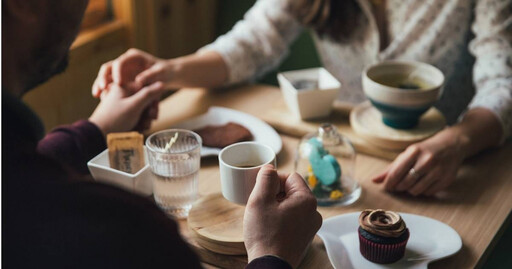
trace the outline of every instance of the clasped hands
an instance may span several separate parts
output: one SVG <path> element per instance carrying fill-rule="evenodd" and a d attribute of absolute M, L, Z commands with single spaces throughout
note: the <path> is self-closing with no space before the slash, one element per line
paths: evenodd
<path fill-rule="evenodd" d="M 119 132 L 132 130 L 143 131 L 149 129 L 152 120 L 156 119 L 158 115 L 158 103 L 161 96 L 166 89 L 163 78 L 155 75 L 155 70 L 162 71 L 160 64 L 163 61 L 143 52 L 135 49 L 131 49 L 114 60 L 103 64 L 92 87 L 92 95 L 97 98 L 101 98 L 101 101 L 89 120 L 94 123 L 106 134 L 112 132 Z"/>

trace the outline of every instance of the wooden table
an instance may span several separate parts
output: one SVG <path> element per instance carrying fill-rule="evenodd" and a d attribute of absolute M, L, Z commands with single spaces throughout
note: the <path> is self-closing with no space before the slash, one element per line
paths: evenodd
<path fill-rule="evenodd" d="M 466 161 L 458 174 L 456 182 L 445 191 L 432 198 L 419 198 L 385 192 L 382 187 L 371 182 L 371 177 L 383 170 L 390 161 L 361 154 L 358 154 L 355 174 L 363 189 L 363 194 L 357 202 L 347 207 L 319 208 L 319 212 L 326 218 L 350 212 L 358 211 L 368 208 L 381 208 L 426 216 L 443 222 L 454 228 L 462 236 L 463 247 L 456 255 L 431 264 L 429 268 L 471 268 L 481 266 L 510 221 L 510 214 L 512 207 L 512 143 L 508 142 L 503 148 L 490 150 Z M 203 113 L 212 105 L 223 106 L 239 110 L 260 117 L 277 101 L 281 100 L 281 94 L 275 87 L 258 85 L 220 91 L 209 91 L 202 89 L 184 89 L 167 98 L 161 102 L 159 119 L 153 124 L 151 132 L 167 128 L 172 124 Z M 186 220 L 180 221 L 181 232 L 205 263 L 227 268 L 243 268 L 247 259 L 242 256 L 225 256 L 208 251 L 195 243 L 187 226 Z M 202 160 L 199 178 L 199 194 L 204 195 L 221 192 L 217 158 L 208 158 Z M 300 268 L 332 268 L 329 262 L 321 240 L 316 238 L 311 249 L 302 264 Z M 282 134 L 283 148 L 278 157 L 278 170 L 293 171 L 293 155 L 300 139 Z"/>

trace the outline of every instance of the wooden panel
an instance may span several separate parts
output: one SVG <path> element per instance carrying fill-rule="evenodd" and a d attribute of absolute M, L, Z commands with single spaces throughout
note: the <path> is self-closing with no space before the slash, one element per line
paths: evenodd
<path fill-rule="evenodd" d="M 153 16 L 154 16 L 153 11 L 154 0 L 141 1 L 139 0 L 112 0 L 114 16 L 125 24 L 129 33 L 129 47 L 134 47 L 154 54 L 154 42 L 156 41 L 154 33 Z"/>
<path fill-rule="evenodd" d="M 169 58 L 183 55 L 195 52 L 199 48 L 214 40 L 215 34 L 215 25 L 217 5 L 217 1 L 213 0 L 154 0 L 152 5 L 154 17 L 153 21 L 155 40 L 155 54 L 160 57 Z"/>
<path fill-rule="evenodd" d="M 108 16 L 107 1 L 105 0 L 90 0 L 86 10 L 82 21 L 81 28 L 83 29 L 92 28 L 98 26 L 107 20 Z"/>
<path fill-rule="evenodd" d="M 131 33 L 131 46 L 151 53 L 157 56 L 165 58 L 171 58 L 195 52 L 199 48 L 211 42 L 215 37 L 215 31 L 217 8 L 217 0 L 149 0 L 145 1 L 127 0 L 113 0 L 114 11 L 115 17 L 124 22 Z"/>
<path fill-rule="evenodd" d="M 70 61 L 67 70 L 63 73 L 53 78 L 49 81 L 33 90 L 24 96 L 23 99 L 41 118 L 47 131 L 58 125 L 73 122 L 79 119 L 88 118 L 93 111 L 99 101 L 91 96 L 91 87 L 94 80 L 100 67 L 103 63 L 116 57 L 127 49 L 127 34 L 123 24 L 120 22 L 112 22 L 92 31 L 88 31 L 81 34 L 75 42 L 70 53 Z"/>

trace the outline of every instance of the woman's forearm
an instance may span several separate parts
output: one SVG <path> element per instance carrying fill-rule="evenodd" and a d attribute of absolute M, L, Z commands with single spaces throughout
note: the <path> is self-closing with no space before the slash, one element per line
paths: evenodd
<path fill-rule="evenodd" d="M 170 81 L 169 86 L 173 88 L 196 87 L 215 88 L 224 85 L 228 80 L 229 73 L 228 68 L 220 54 L 214 51 L 206 51 L 168 60 L 168 64 L 170 68 L 174 69 L 173 77 Z"/>
<path fill-rule="evenodd" d="M 468 111 L 464 116 L 461 122 L 445 130 L 446 131 L 458 138 L 458 140 L 460 147 L 460 151 L 464 159 L 472 156 L 488 148 L 499 145 L 503 133 L 502 126 L 495 114 L 489 110 L 484 108 L 475 108 Z"/>

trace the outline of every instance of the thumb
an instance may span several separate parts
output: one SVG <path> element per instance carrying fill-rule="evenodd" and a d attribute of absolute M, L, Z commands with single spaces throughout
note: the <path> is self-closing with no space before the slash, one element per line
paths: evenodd
<path fill-rule="evenodd" d="M 253 190 L 249 198 L 250 202 L 252 199 L 253 201 L 258 200 L 264 202 L 269 202 L 276 201 L 276 197 L 280 191 L 281 187 L 280 179 L 276 170 L 273 165 L 267 164 L 260 169 L 257 176 L 255 185 Z"/>
<path fill-rule="evenodd" d="M 143 88 L 128 98 L 131 104 L 133 109 L 140 109 L 140 112 L 147 107 L 151 103 L 156 100 L 158 100 L 164 91 L 163 82 L 157 82 Z"/>
<path fill-rule="evenodd" d="M 106 89 L 101 92 L 101 99 L 106 98 L 121 99 L 130 95 L 129 91 L 122 87 L 117 84 L 110 84 Z"/>
<path fill-rule="evenodd" d="M 284 184 L 284 190 L 287 196 L 293 195 L 294 193 L 298 192 L 302 192 L 304 191 L 311 194 L 311 190 L 310 190 L 302 176 L 297 173 L 291 173 L 293 174 L 289 175 Z"/>

